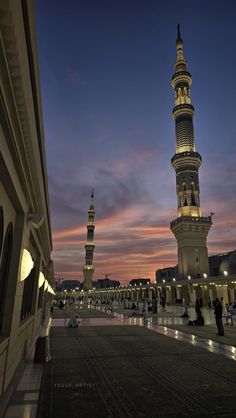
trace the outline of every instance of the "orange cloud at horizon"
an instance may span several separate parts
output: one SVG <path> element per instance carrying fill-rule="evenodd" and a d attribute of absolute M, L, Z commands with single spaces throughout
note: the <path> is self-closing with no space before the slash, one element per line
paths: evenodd
<path fill-rule="evenodd" d="M 94 269 L 95 267 L 94 279 L 102 278 L 108 270 L 112 272 L 112 278 L 119 280 L 124 283 L 138 276 L 149 277 L 153 282 L 155 279 L 155 271 L 166 264 L 176 265 L 176 258 L 175 241 L 171 235 L 168 223 L 166 226 L 160 225 L 148 225 L 148 222 L 153 223 L 147 216 L 147 210 L 145 206 L 135 207 L 130 206 L 124 209 L 121 213 L 109 216 L 103 219 L 99 219 L 95 220 L 95 234 Z M 74 278 L 83 280 L 83 268 L 85 253 L 84 246 L 86 239 L 86 225 L 77 227 L 53 232 L 53 240 L 54 242 L 56 273 L 60 276 L 67 278 Z M 139 221 L 145 217 L 147 218 L 147 225 L 139 225 Z M 161 248 L 164 244 L 162 244 L 165 240 L 165 244 L 165 248 Z M 78 264 L 78 269 L 73 268 Z M 68 269 L 62 268 L 67 265 Z"/>
<path fill-rule="evenodd" d="M 164 213 L 161 213 L 161 217 L 157 220 L 156 224 L 147 216 L 147 212 L 143 206 L 136 208 L 131 206 L 124 209 L 121 213 L 109 216 L 103 219 L 97 219 L 95 222 L 94 280 L 104 277 L 105 273 L 112 273 L 111 279 L 118 279 L 121 283 L 126 283 L 134 278 L 143 277 L 147 277 L 154 281 L 155 279 L 155 271 L 166 266 L 173 266 L 177 264 L 177 243 L 169 228 L 168 222 L 163 226 Z M 56 276 L 83 281 L 83 268 L 85 253 L 84 247 L 86 240 L 86 225 L 53 232 L 55 255 Z M 236 228 L 236 222 L 231 216 L 224 219 L 222 215 L 215 220 L 209 235 L 208 246 L 209 254 L 214 254 L 234 249 L 235 245 L 234 232 Z M 224 207 L 222 203 L 220 208 L 222 212 Z M 143 219 L 146 216 L 147 221 L 146 225 Z M 228 234 L 222 233 L 230 229 Z M 140 225 L 140 218 L 142 221 Z M 159 224 L 161 218 L 161 224 Z"/>

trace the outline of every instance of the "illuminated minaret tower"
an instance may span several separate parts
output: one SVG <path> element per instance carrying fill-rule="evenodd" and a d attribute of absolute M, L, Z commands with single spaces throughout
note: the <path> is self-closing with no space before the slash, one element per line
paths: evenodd
<path fill-rule="evenodd" d="M 178 25 L 178 35 L 176 43 L 177 53 L 177 59 L 174 67 L 175 71 L 171 81 L 175 92 L 175 106 L 173 110 L 173 116 L 175 121 L 176 139 L 176 152 L 171 161 L 171 163 L 176 173 L 176 190 L 178 206 L 178 214 L 176 219 L 172 221 L 170 227 L 177 240 L 178 250 L 178 260 L 179 278 L 182 279 L 201 277 L 209 273 L 207 245 L 206 243 L 207 235 L 212 224 L 212 220 L 211 216 L 205 217 L 201 216 L 200 198 L 199 181 L 198 171 L 201 165 L 202 159 L 195 146 L 193 121 L 194 109 L 190 99 L 190 86 L 192 81 L 183 52 L 183 41 L 180 34 L 180 25 Z"/>
<path fill-rule="evenodd" d="M 85 249 L 86 253 L 85 258 L 85 264 L 83 270 L 84 277 L 83 288 L 86 291 L 92 288 L 92 279 L 94 271 L 93 266 L 93 254 L 95 246 L 93 242 L 94 236 L 94 228 L 95 230 L 94 219 L 95 214 L 94 205 L 94 198 L 93 189 L 92 191 L 91 198 L 88 213 L 87 234 L 87 241 L 85 245 Z"/>

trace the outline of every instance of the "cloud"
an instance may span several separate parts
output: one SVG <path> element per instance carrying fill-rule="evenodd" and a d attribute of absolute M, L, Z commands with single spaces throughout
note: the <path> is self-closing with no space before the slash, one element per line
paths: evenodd
<path fill-rule="evenodd" d="M 112 271 L 113 277 L 125 282 L 129 279 L 136 277 L 140 271 L 146 276 L 151 277 L 154 281 L 154 273 L 158 266 L 163 268 L 163 263 L 169 263 L 176 264 L 176 255 L 175 242 L 170 232 L 168 225 L 164 225 L 162 217 L 159 222 L 149 212 L 150 208 L 143 203 L 137 205 L 131 203 L 123 206 L 123 209 L 118 211 L 108 211 L 108 215 L 100 219 L 95 217 L 95 240 L 94 265 L 95 271 L 94 278 L 102 278 L 107 269 Z M 82 272 L 85 254 L 84 246 L 86 239 L 86 224 L 79 227 L 56 231 L 54 231 L 53 236 L 55 251 L 54 259 L 58 274 L 68 277 L 72 277 L 83 279 Z M 77 264 L 77 271 L 73 268 Z M 72 262 L 68 264 L 68 259 Z"/>
<path fill-rule="evenodd" d="M 101 164 L 100 158 L 91 157 L 92 172 L 88 175 L 90 168 L 85 164 L 78 168 L 77 173 L 74 166 L 67 168 L 67 174 L 59 173 L 50 177 L 52 213 L 55 220 L 53 233 L 55 269 L 58 275 L 83 280 L 82 274 L 85 252 L 87 213 L 91 185 L 95 190 L 95 207 L 96 211 L 95 222 L 95 227 L 94 278 L 102 278 L 107 270 L 112 271 L 112 277 L 124 283 L 140 274 L 154 279 L 156 269 L 177 264 L 177 246 L 176 241 L 169 228 L 169 224 L 176 216 L 175 180 L 173 175 L 170 179 L 169 170 L 161 160 L 160 165 L 156 168 L 156 155 L 151 156 L 149 146 L 141 147 L 129 152 L 124 159 L 120 159 L 120 155 L 113 159 L 112 163 Z M 214 222 L 208 237 L 208 248 L 210 254 L 234 249 L 235 245 L 236 222 L 234 214 L 235 203 L 234 182 L 234 167 L 232 160 L 226 167 L 219 158 L 212 167 L 206 166 L 200 180 L 203 215 L 215 211 Z M 221 182 L 218 188 L 219 173 Z"/>

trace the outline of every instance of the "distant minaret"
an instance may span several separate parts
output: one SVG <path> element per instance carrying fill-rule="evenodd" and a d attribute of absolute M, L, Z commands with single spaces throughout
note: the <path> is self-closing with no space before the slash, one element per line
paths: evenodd
<path fill-rule="evenodd" d="M 94 271 L 93 266 L 93 254 L 95 246 L 93 242 L 94 236 L 94 228 L 95 230 L 94 221 L 95 212 L 94 207 L 94 198 L 93 189 L 92 191 L 91 198 L 88 213 L 87 234 L 87 241 L 85 245 L 86 254 L 85 257 L 85 264 L 83 270 L 84 277 L 83 288 L 86 291 L 92 288 L 92 279 Z"/>
<path fill-rule="evenodd" d="M 192 81 L 183 52 L 183 41 L 180 34 L 180 25 L 178 25 L 178 34 L 176 43 L 177 51 L 177 59 L 174 67 L 175 71 L 171 81 L 175 92 L 175 106 L 173 110 L 173 116 L 175 120 L 176 140 L 176 153 L 172 158 L 171 163 L 176 173 L 176 190 L 178 206 L 178 217 L 171 223 L 170 227 L 177 240 L 178 250 L 178 260 L 179 278 L 182 279 L 201 277 L 209 272 L 207 245 L 206 243 L 207 235 L 212 224 L 212 217 L 201 217 L 199 181 L 198 171 L 201 165 L 202 159 L 195 146 L 193 121 L 194 109 L 190 99 L 190 86 Z"/>

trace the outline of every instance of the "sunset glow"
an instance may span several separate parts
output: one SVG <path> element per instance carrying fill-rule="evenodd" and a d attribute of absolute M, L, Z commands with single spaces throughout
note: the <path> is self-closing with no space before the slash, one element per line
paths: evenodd
<path fill-rule="evenodd" d="M 172 116 L 174 97 L 171 81 L 175 59 L 176 23 L 181 22 L 186 56 L 192 76 L 191 99 L 196 110 L 194 120 L 196 149 L 202 156 L 203 162 L 200 172 L 200 199 L 203 217 L 213 212 L 213 225 L 208 236 L 208 249 L 210 254 L 234 250 L 236 246 L 236 163 L 235 94 L 234 71 L 236 59 L 233 53 L 236 28 L 229 4 L 226 8 L 221 1 L 214 3 L 214 13 L 207 9 L 202 13 L 202 8 L 192 2 L 158 2 L 150 0 L 147 6 L 140 2 L 110 2 L 97 8 L 97 2 L 71 2 L 69 9 L 63 1 L 56 7 L 51 2 L 36 1 L 36 9 L 47 159 L 54 250 L 53 255 L 55 276 L 83 280 L 83 270 L 85 251 L 87 215 L 90 194 L 93 187 L 95 197 L 94 280 L 104 277 L 105 273 L 112 273 L 111 278 L 126 283 L 133 278 L 147 277 L 154 281 L 156 269 L 166 266 L 175 266 L 177 262 L 177 243 L 169 228 L 170 223 L 177 215 L 175 173 L 169 161 L 175 152 L 175 128 Z M 228 80 L 230 87 L 219 87 L 219 80 Z"/>

